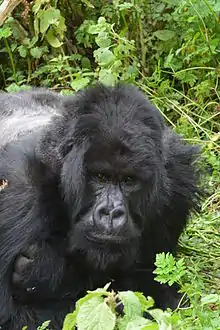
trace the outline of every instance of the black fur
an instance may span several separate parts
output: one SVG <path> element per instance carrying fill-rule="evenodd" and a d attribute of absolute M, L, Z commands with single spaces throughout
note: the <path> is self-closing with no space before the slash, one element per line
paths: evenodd
<path fill-rule="evenodd" d="M 4 329 L 16 330 L 27 324 L 31 330 L 45 320 L 52 319 L 51 328 L 60 330 L 63 319 L 66 313 L 73 310 L 75 301 L 89 290 L 105 285 L 109 280 L 113 280 L 113 287 L 119 290 L 138 290 L 147 295 L 152 295 L 160 308 L 175 307 L 179 297 L 173 288 L 153 282 L 152 270 L 156 252 L 173 252 L 190 212 L 198 206 L 197 177 L 194 162 L 198 154 L 198 148 L 186 144 L 165 125 L 161 115 L 136 88 L 129 86 L 118 86 L 109 89 L 100 85 L 80 92 L 75 97 L 63 97 L 45 90 L 37 90 L 15 94 L 0 94 L 0 127 L 1 133 L 0 148 L 0 179 L 7 180 L 7 185 L 0 191 L 0 323 Z M 120 211 L 111 222 L 105 221 L 103 216 L 97 219 L 94 215 L 100 205 L 111 198 L 113 204 L 119 201 Z"/>

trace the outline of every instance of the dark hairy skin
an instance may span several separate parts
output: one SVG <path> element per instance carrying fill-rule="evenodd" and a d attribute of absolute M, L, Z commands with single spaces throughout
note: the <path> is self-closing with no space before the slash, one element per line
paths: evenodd
<path fill-rule="evenodd" d="M 112 89 L 99 85 L 82 91 L 71 97 L 64 97 L 46 90 L 39 89 L 15 94 L 0 94 L 0 127 L 2 134 L 0 145 L 0 178 L 7 181 L 7 185 L 0 191 L 0 324 L 3 329 L 17 330 L 26 324 L 30 330 L 34 329 L 45 320 L 51 320 L 50 329 L 60 330 L 65 315 L 74 309 L 74 303 L 88 291 L 103 286 L 111 280 L 114 290 L 133 290 L 142 292 L 147 296 L 153 296 L 157 307 L 165 308 L 177 306 L 180 297 L 175 288 L 154 282 L 153 273 L 156 252 L 174 252 L 178 239 L 186 224 L 190 211 L 197 209 L 199 203 L 195 162 L 198 155 L 198 148 L 187 144 L 166 126 L 160 113 L 135 87 L 119 85 Z"/>

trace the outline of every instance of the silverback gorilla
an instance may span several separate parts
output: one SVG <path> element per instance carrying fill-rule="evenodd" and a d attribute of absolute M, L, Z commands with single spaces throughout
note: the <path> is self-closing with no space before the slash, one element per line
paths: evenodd
<path fill-rule="evenodd" d="M 34 329 L 45 320 L 51 320 L 50 329 L 60 330 L 65 314 L 73 310 L 75 301 L 89 290 L 103 286 L 110 280 L 115 290 L 137 290 L 154 297 L 157 306 L 163 308 L 176 306 L 180 297 L 175 288 L 161 285 L 153 280 L 155 253 L 173 251 L 186 222 L 189 212 L 198 206 L 197 176 L 194 161 L 198 155 L 197 148 L 186 144 L 166 126 L 160 114 L 136 87 L 119 85 L 113 88 L 98 85 L 81 91 L 74 96 L 62 96 L 44 89 L 40 89 L 14 94 L 0 94 L 0 177 L 1 181 L 0 202 L 0 321 L 1 329 L 19 330 L 26 324 L 30 330 Z"/>

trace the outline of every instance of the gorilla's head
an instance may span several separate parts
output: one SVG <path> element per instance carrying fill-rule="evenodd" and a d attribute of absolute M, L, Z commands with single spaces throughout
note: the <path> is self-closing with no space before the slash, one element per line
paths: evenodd
<path fill-rule="evenodd" d="M 66 107 L 68 113 L 74 112 L 76 120 L 69 121 L 69 125 L 62 151 L 64 159 L 61 176 L 61 184 L 71 220 L 70 241 L 70 250 L 80 252 L 85 256 L 90 264 L 99 269 L 114 268 L 117 264 L 125 268 L 132 264 L 137 256 L 140 239 L 144 228 L 150 224 L 151 211 L 157 209 L 159 192 L 162 188 L 165 175 L 165 170 L 162 152 L 162 134 L 164 125 L 160 114 L 144 97 L 141 93 L 133 87 L 118 86 L 114 88 L 107 88 L 99 86 L 79 93 L 76 97 L 74 104 L 67 102 Z"/>

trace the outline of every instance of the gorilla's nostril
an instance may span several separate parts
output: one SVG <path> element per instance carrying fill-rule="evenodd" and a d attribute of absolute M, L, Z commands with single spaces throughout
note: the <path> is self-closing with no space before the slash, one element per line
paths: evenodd
<path fill-rule="evenodd" d="M 113 209 L 110 214 L 113 221 L 114 220 L 124 216 L 125 215 L 125 211 L 123 207 L 120 207 Z"/>
<path fill-rule="evenodd" d="M 102 222 L 103 221 L 103 217 L 109 216 L 110 214 L 109 208 L 105 205 L 99 205 L 96 209 L 94 213 L 94 219 L 96 223 Z"/>
<path fill-rule="evenodd" d="M 110 213 L 107 207 L 104 207 L 99 210 L 100 217 L 104 216 L 108 216 Z"/>

